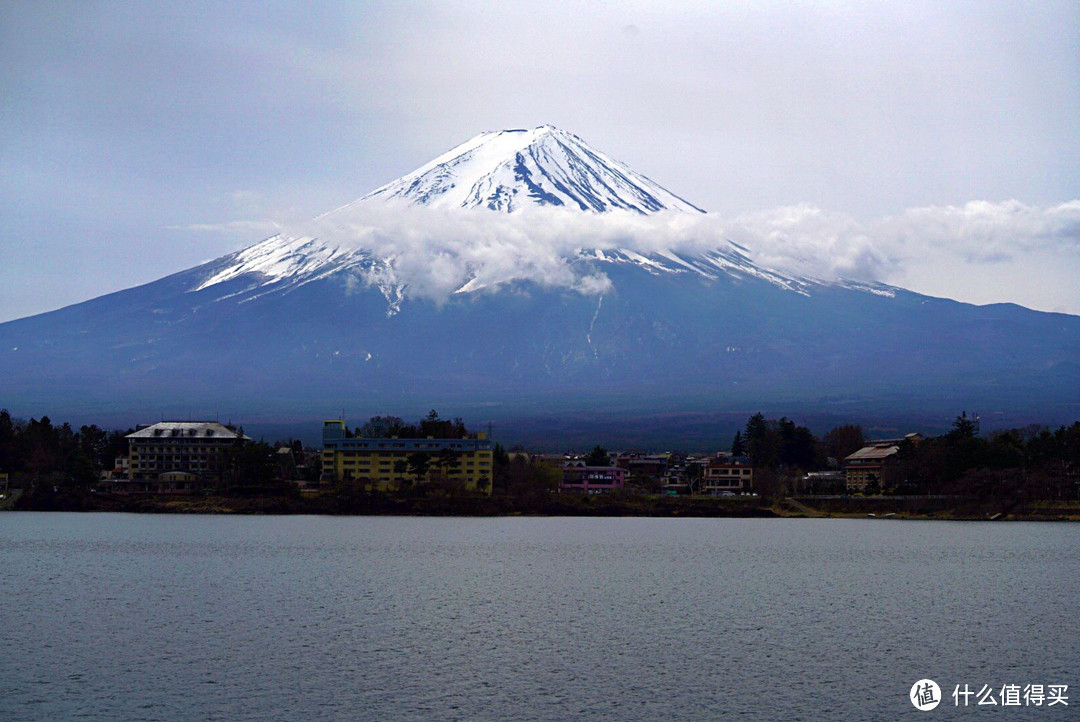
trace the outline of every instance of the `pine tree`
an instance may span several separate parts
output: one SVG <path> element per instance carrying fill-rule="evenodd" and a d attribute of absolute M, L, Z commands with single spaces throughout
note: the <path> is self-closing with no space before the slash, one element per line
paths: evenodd
<path fill-rule="evenodd" d="M 746 451 L 745 445 L 741 431 L 737 431 L 733 440 L 731 448 L 731 454 L 735 457 L 741 457 L 745 455 Z"/>

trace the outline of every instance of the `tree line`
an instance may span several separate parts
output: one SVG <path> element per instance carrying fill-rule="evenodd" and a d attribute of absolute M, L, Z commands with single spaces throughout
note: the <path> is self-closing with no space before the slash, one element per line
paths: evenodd
<path fill-rule="evenodd" d="M 1056 500 L 1080 499 L 1080 421 L 1054 430 L 1038 424 L 981 435 L 977 416 L 963 412 L 953 420 L 950 431 L 937 437 L 899 441 L 894 473 L 868 488 L 867 494 L 931 495 L 957 495 L 975 499 Z M 808 429 L 787 419 L 771 420 L 758 413 L 750 417 L 744 429 L 737 432 L 731 445 L 732 455 L 747 457 L 755 470 L 755 483 L 765 494 L 796 492 L 802 473 L 839 467 L 845 458 L 871 442 L 859 426 L 849 424 L 835 427 L 818 440 Z"/>
<path fill-rule="evenodd" d="M 906 441 L 900 444 L 898 473 L 893 488 L 881 491 L 905 494 L 954 494 L 976 499 L 1009 499 L 1022 503 L 1039 500 L 1080 500 L 1080 421 L 1054 430 L 1038 425 L 979 435 L 977 422 L 963 414 L 955 419 L 949 433 L 914 444 Z"/>
<path fill-rule="evenodd" d="M 390 415 L 372 417 L 363 425 L 353 430 L 353 436 L 363 438 L 390 438 L 395 437 L 405 439 L 444 438 L 476 438 L 476 434 L 469 431 L 460 417 L 449 420 L 440 418 L 438 412 L 433 409 L 426 416 L 415 423 L 408 423 L 399 417 Z"/>
<path fill-rule="evenodd" d="M 12 417 L 7 409 L 0 411 L 0 472 L 6 472 L 15 486 L 30 489 L 40 486 L 71 488 L 91 487 L 101 478 L 102 472 L 114 469 L 117 458 L 128 455 L 129 445 L 127 438 L 136 429 L 106 430 L 92 424 L 75 429 L 67 422 L 56 426 L 48 416 L 26 420 Z M 303 462 L 310 456 L 299 440 L 272 443 L 254 441 L 227 449 L 224 453 L 222 491 L 250 491 L 271 487 L 283 478 L 293 478 L 298 475 L 311 480 L 317 480 L 318 468 Z M 286 463 L 276 452 L 283 446 L 289 446 L 293 452 Z M 292 463 L 292 469 L 283 467 Z"/>
<path fill-rule="evenodd" d="M 95 425 L 83 425 L 77 431 L 66 422 L 58 426 L 53 424 L 48 416 L 29 420 L 13 419 L 8 410 L 0 410 L 0 471 L 7 472 L 13 479 L 26 475 L 31 481 L 61 484 L 91 484 L 98 478 L 102 470 L 113 468 L 116 457 L 127 455 L 128 443 L 125 436 L 135 430 L 104 430 Z"/>

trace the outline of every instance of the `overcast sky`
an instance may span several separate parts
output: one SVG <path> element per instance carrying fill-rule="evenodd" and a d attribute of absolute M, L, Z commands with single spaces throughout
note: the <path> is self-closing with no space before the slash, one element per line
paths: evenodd
<path fill-rule="evenodd" d="M 162 277 L 245 246 L 359 197 L 484 130 L 556 124 L 723 220 L 766 262 L 815 272 L 828 267 L 929 293 L 980 303 L 1003 301 L 1080 314 L 1080 2 L 971 2 L 445 3 L 147 2 L 8 2 L 0 2 L 0 321 L 42 312 Z"/>

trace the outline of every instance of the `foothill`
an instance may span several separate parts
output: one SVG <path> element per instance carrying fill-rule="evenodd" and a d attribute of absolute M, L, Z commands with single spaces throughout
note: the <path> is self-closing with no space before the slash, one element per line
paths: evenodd
<path fill-rule="evenodd" d="M 434 410 L 413 424 L 395 416 L 376 416 L 351 429 L 344 418 L 323 421 L 321 448 L 293 439 L 271 442 L 249 438 L 241 426 L 217 421 L 163 421 L 122 430 L 54 423 L 46 416 L 22 420 L 4 410 L 0 412 L 0 509 L 223 513 L 647 515 L 666 516 L 850 516 L 883 518 L 1080 519 L 1080 422 L 1054 429 L 1038 425 L 983 434 L 976 415 L 958 414 L 947 433 L 930 437 L 914 431 L 892 438 L 869 438 L 857 424 L 838 425 L 820 436 L 786 418 L 770 419 L 757 412 L 728 440 L 717 440 L 717 448 L 696 451 L 594 448 L 556 453 L 503 446 L 487 430 L 470 430 L 461 418 L 444 419 Z"/>

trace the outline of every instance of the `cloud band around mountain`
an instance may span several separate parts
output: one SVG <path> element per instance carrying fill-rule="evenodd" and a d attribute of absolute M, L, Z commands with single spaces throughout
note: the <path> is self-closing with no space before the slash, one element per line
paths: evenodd
<path fill-rule="evenodd" d="M 286 233 L 314 237 L 343 250 L 366 250 L 390 263 L 374 281 L 407 283 L 410 295 L 442 302 L 460 289 L 475 290 L 523 280 L 589 294 L 607 293 L 611 283 L 601 271 L 573 261 L 581 249 L 626 250 L 645 255 L 666 251 L 689 255 L 726 247 L 731 241 L 746 249 L 755 264 L 785 273 L 823 280 L 902 281 L 911 270 L 936 257 L 944 263 L 986 266 L 1010 262 L 1024 256 L 1080 257 L 1080 200 L 1040 209 L 1013 200 L 1001 202 L 974 201 L 961 206 L 936 206 L 910 209 L 898 215 L 866 223 L 845 214 L 826 211 L 806 203 L 733 217 L 667 212 L 645 215 L 631 212 L 585 213 L 535 207 L 512 214 L 412 207 L 404 204 L 365 204 L 343 208 Z"/>

